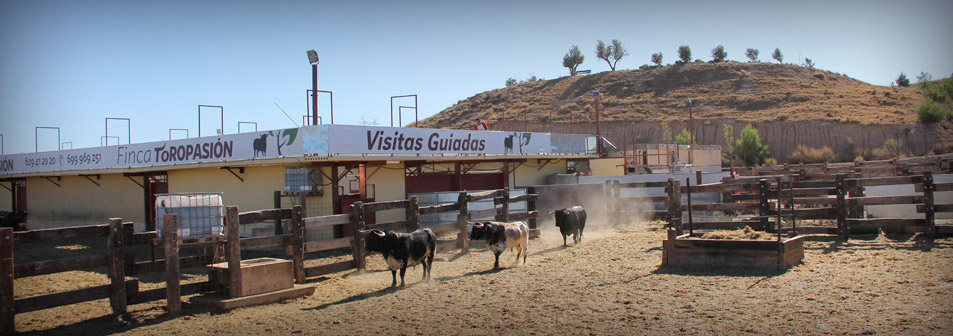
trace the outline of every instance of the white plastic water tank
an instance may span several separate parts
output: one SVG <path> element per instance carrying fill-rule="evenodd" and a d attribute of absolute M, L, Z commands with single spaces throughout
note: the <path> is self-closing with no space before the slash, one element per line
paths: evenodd
<path fill-rule="evenodd" d="M 164 223 L 163 218 L 165 214 L 177 214 L 178 238 L 193 238 L 219 236 L 223 235 L 223 220 L 224 208 L 221 193 L 196 193 L 192 194 L 163 194 L 157 195 L 156 202 L 156 225 L 158 236 L 162 237 Z"/>

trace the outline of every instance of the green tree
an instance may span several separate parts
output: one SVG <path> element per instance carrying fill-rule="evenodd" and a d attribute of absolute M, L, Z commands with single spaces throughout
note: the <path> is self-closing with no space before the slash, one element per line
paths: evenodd
<path fill-rule="evenodd" d="M 746 57 L 752 62 L 757 62 L 758 60 L 759 53 L 758 49 L 751 48 L 747 48 L 746 53 Z"/>
<path fill-rule="evenodd" d="M 692 57 L 691 53 L 691 49 L 686 45 L 681 45 L 683 46 L 679 46 L 678 51 L 679 58 L 683 64 L 686 64 L 690 62 Z"/>
<path fill-rule="evenodd" d="M 932 100 L 927 99 L 920 103 L 915 109 L 919 121 L 924 124 L 930 126 L 945 120 L 947 116 L 947 111 L 942 105 Z"/>
<path fill-rule="evenodd" d="M 734 129 L 732 125 L 725 123 L 723 126 L 724 139 L 726 144 L 730 165 L 733 166 L 732 164 L 735 157 L 734 154 L 735 150 L 735 146 Z"/>
<path fill-rule="evenodd" d="M 687 129 L 683 129 L 676 137 L 676 143 L 680 145 L 698 144 L 697 143 L 697 138 L 695 142 L 696 143 L 691 143 L 692 139 L 691 135 Z"/>
<path fill-rule="evenodd" d="M 505 83 L 506 87 L 510 87 L 515 85 L 518 83 L 516 79 L 512 78 L 508 78 Z"/>
<path fill-rule="evenodd" d="M 776 48 L 773 54 L 772 53 L 772 58 L 776 60 L 780 63 L 783 63 L 783 55 L 779 49 L 780 48 Z"/>
<path fill-rule="evenodd" d="M 719 45 L 712 49 L 711 53 L 713 61 L 714 62 L 722 62 L 726 60 L 727 54 L 724 49 L 723 45 Z"/>
<path fill-rule="evenodd" d="M 810 69 L 814 69 L 815 63 L 809 58 L 804 58 L 805 66 L 809 68 Z"/>
<path fill-rule="evenodd" d="M 896 85 L 903 87 L 909 87 L 910 81 L 907 77 L 903 72 L 901 72 L 896 81 Z"/>
<path fill-rule="evenodd" d="M 663 57 L 661 52 L 657 53 L 653 53 L 651 57 L 651 59 L 652 63 L 656 64 L 657 67 L 661 67 Z"/>
<path fill-rule="evenodd" d="M 618 39 L 613 39 L 611 45 L 607 45 L 601 40 L 597 41 L 596 52 L 597 58 L 604 60 L 610 67 L 611 71 L 614 71 L 617 63 L 620 59 L 629 54 L 627 50 Z"/>
<path fill-rule="evenodd" d="M 771 154 L 767 145 L 763 145 L 758 132 L 750 123 L 741 132 L 741 137 L 736 143 L 738 154 L 745 163 L 746 166 L 751 166 L 763 164 L 766 158 L 770 157 Z"/>
<path fill-rule="evenodd" d="M 917 81 L 919 85 L 921 88 L 925 88 L 932 79 L 932 75 L 931 74 L 927 72 L 921 71 L 921 72 L 917 77 Z"/>
<path fill-rule="evenodd" d="M 563 56 L 563 66 L 570 70 L 570 76 L 575 76 L 577 67 L 584 62 L 584 57 L 578 47 L 579 46 L 574 46 Z"/>

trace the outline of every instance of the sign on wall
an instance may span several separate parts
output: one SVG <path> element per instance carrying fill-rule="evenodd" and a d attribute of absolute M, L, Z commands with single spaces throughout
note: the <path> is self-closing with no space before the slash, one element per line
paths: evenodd
<path fill-rule="evenodd" d="M 412 154 L 427 155 L 450 154 L 527 155 L 558 153 L 563 154 L 587 153 L 587 136 L 575 135 L 520 132 L 479 131 L 337 125 L 314 125 L 297 128 L 135 144 L 0 156 L 0 177 L 15 174 L 98 169 L 151 167 L 204 162 L 216 162 L 312 155 L 359 154 Z"/>

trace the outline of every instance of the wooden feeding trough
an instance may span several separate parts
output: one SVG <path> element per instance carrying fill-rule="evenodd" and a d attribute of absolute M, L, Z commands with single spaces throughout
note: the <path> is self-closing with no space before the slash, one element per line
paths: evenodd
<path fill-rule="evenodd" d="M 204 298 L 199 301 L 206 301 L 226 310 L 247 306 L 273 303 L 288 299 L 301 297 L 312 294 L 315 288 L 311 286 L 294 286 L 293 262 L 289 260 L 270 258 L 259 258 L 255 259 L 242 260 L 240 264 L 240 285 L 237 291 L 237 297 L 227 298 Z M 228 262 L 213 264 L 213 280 L 221 288 L 227 288 L 230 282 L 228 270 Z"/>
<path fill-rule="evenodd" d="M 662 266 L 717 268 L 758 268 L 762 269 L 773 268 L 781 270 L 791 267 L 800 263 L 804 256 L 803 235 L 783 240 L 740 240 L 718 239 L 702 239 L 692 237 L 688 234 L 678 236 L 675 229 L 669 229 L 667 239 L 663 241 L 663 249 Z"/>

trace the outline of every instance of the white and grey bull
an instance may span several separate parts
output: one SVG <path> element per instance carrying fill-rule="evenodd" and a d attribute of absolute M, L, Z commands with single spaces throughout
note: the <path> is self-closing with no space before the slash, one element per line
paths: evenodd
<path fill-rule="evenodd" d="M 508 223 L 504 222 L 496 222 L 490 221 L 473 223 L 470 238 L 472 240 L 481 240 L 485 241 L 488 247 L 495 255 L 494 269 L 499 269 L 499 257 L 501 253 L 507 249 L 517 249 L 516 261 L 522 256 L 525 265 L 528 252 L 529 228 L 527 224 L 521 221 Z"/>

